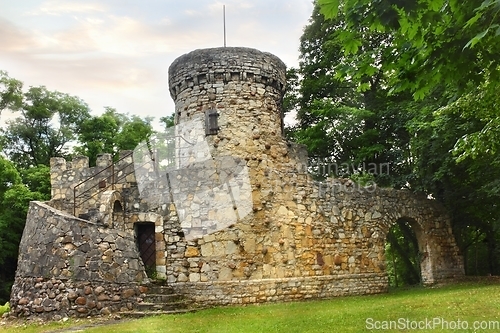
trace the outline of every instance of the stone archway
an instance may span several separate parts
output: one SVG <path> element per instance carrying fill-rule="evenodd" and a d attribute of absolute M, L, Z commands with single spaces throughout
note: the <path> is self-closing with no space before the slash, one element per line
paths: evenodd
<path fill-rule="evenodd" d="M 463 276 L 463 263 L 454 239 L 449 218 L 443 208 L 435 202 L 407 191 L 380 190 L 380 192 L 384 197 L 384 205 L 373 205 L 371 209 L 377 208 L 378 210 L 371 214 L 373 220 L 375 215 L 384 240 L 385 241 L 390 228 L 401 219 L 409 222 L 417 238 L 419 248 L 422 283 L 427 285 L 458 276 Z"/>
<path fill-rule="evenodd" d="M 123 210 L 122 197 L 120 192 L 116 190 L 110 190 L 102 193 L 99 202 L 99 212 L 101 216 L 101 223 L 105 226 L 111 228 L 119 229 L 123 229 L 124 217 Z"/>

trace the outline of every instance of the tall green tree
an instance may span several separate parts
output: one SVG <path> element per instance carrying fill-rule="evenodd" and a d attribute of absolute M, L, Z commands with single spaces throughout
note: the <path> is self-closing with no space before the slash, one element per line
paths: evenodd
<path fill-rule="evenodd" d="M 500 274 L 500 249 L 498 245 L 500 241 L 500 207 L 496 204 L 500 198 L 500 152 L 498 148 L 500 133 L 493 125 L 500 120 L 500 98 L 497 92 L 500 87 L 499 83 L 489 83 L 480 86 L 444 107 L 435 110 L 422 108 L 420 114 L 413 119 L 410 128 L 412 135 L 412 150 L 416 158 L 414 168 L 415 179 L 413 186 L 428 193 L 446 205 L 452 218 L 454 232 L 459 246 L 466 260 L 465 265 L 470 274 Z M 483 254 L 478 258 L 478 252 Z"/>
<path fill-rule="evenodd" d="M 79 145 L 74 148 L 75 152 L 89 157 L 91 165 L 95 165 L 95 162 L 98 155 L 102 153 L 115 153 L 115 138 L 119 130 L 122 120 L 113 108 L 107 108 L 103 115 L 90 117 L 81 124 L 81 130 L 78 136 Z"/>
<path fill-rule="evenodd" d="M 500 240 L 500 212 L 497 204 L 500 193 L 499 157 L 500 125 L 498 61 L 498 30 L 494 18 L 498 16 L 498 1 L 473 1 L 469 2 L 422 0 L 412 2 L 353 0 L 317 0 L 320 5 L 315 10 L 301 40 L 301 62 L 298 71 L 301 78 L 298 107 L 298 124 L 293 132 L 294 138 L 308 146 L 310 154 L 335 163 L 351 163 L 355 166 L 361 161 L 378 163 L 391 162 L 391 174 L 388 178 L 376 177 L 378 183 L 423 192 L 444 204 L 450 213 L 455 236 L 465 258 L 469 273 L 498 274 L 500 265 L 498 244 Z"/>
<path fill-rule="evenodd" d="M 296 99 L 298 123 L 293 131 L 294 140 L 307 145 L 312 164 L 327 164 L 336 176 L 347 176 L 368 170 L 375 174 L 377 182 L 382 185 L 405 186 L 410 169 L 409 164 L 409 135 L 405 124 L 411 117 L 409 110 L 413 101 L 410 95 L 402 93 L 390 97 L 386 74 L 375 68 L 371 72 L 357 74 L 343 79 L 336 74 L 338 66 L 349 66 L 352 61 L 338 37 L 346 31 L 340 30 L 345 23 L 342 15 L 328 20 L 320 13 L 320 8 L 316 6 L 301 38 L 300 51 L 300 65 L 297 71 L 301 79 Z M 380 45 L 389 43 L 393 37 L 389 34 L 360 29 L 352 32 L 362 37 L 363 41 L 358 47 L 361 53 L 370 53 L 381 61 L 385 51 Z M 317 169 L 325 170 L 319 165 Z"/>
<path fill-rule="evenodd" d="M 107 153 L 116 155 L 121 150 L 133 150 L 139 143 L 143 141 L 152 134 L 151 119 L 147 118 L 143 119 L 137 116 L 130 117 L 124 114 L 118 113 L 115 109 L 107 107 L 105 112 L 101 115 L 91 117 L 82 122 L 78 136 L 79 144 L 74 148 L 75 152 L 89 157 L 90 164 L 95 165 L 98 154 Z"/>
<path fill-rule="evenodd" d="M 69 143 L 76 138 L 81 123 L 90 116 L 87 104 L 77 97 L 55 91 L 49 91 L 45 86 L 35 87 L 30 87 L 27 91 L 23 92 L 21 83 L 2 72 L 0 79 L 5 91 L 1 96 L 0 105 L 5 109 L 9 109 L 20 116 L 8 122 L 6 128 L 1 129 L 0 133 L 4 154 L 19 167 L 24 169 L 40 165 L 49 165 L 51 157 L 64 156 L 69 153 Z"/>
<path fill-rule="evenodd" d="M 27 186 L 22 183 L 22 179 L 18 171 L 11 162 L 0 156 L 0 265 L 2 268 L 0 271 L 0 304 L 8 301 L 10 297 L 10 288 L 12 284 L 17 266 L 18 249 L 24 226 L 29 202 L 33 200 L 42 200 L 47 199 L 45 195 L 36 191 L 31 191 Z"/>

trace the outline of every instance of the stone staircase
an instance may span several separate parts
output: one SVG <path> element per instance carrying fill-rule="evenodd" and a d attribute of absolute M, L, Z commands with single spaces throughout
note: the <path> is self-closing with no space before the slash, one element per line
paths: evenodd
<path fill-rule="evenodd" d="M 190 302 L 184 299 L 183 295 L 176 294 L 172 288 L 168 286 L 153 282 L 152 284 L 147 286 L 148 290 L 145 294 L 143 301 L 144 302 L 138 303 L 135 310 L 128 312 L 121 312 L 119 316 L 133 318 L 137 318 L 154 315 L 172 314 L 176 314 L 192 312 L 198 310 L 194 308 L 190 308 Z"/>

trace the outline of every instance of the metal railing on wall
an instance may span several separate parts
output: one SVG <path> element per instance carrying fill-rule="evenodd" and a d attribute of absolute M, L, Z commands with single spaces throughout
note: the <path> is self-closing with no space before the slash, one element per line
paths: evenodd
<path fill-rule="evenodd" d="M 84 180 L 76 185 L 73 190 L 73 215 L 76 215 L 76 210 L 84 204 L 110 188 L 114 190 L 117 183 L 135 171 L 131 167 L 131 171 L 127 173 L 125 172 L 118 176 L 119 172 L 134 164 L 133 162 L 125 164 L 125 165 L 118 167 L 119 164 L 127 158 L 132 156 L 134 152 L 130 152 L 119 159 L 118 161 L 114 162 L 109 166 Z M 79 188 L 88 183 L 95 180 L 101 175 L 105 176 L 94 185 L 77 194 Z M 110 173 L 110 175 L 106 174 Z"/>
<path fill-rule="evenodd" d="M 115 189 L 115 185 L 132 173 L 134 173 L 136 169 L 140 169 L 152 161 L 153 170 L 157 176 L 161 169 L 159 164 L 160 160 L 166 163 L 162 169 L 175 168 L 177 159 L 181 159 L 181 154 L 176 154 L 176 140 L 182 140 L 192 148 L 195 144 L 187 140 L 182 136 L 178 135 L 174 135 L 165 139 L 165 146 L 161 149 L 153 149 L 149 140 L 144 143 L 133 151 L 128 153 L 115 162 L 79 183 L 73 188 L 73 215 L 76 215 L 76 210 L 84 204 L 110 188 Z M 131 163 L 119 163 L 126 159 L 134 156 L 134 152 L 140 152 L 142 148 L 144 153 L 149 158 L 140 165 L 134 165 L 133 157 Z M 99 178 L 100 174 L 102 178 L 94 185 L 86 189 L 84 185 Z M 117 174 L 131 166 L 130 172 L 124 172 L 120 175 Z M 77 191 L 83 186 L 84 190 L 80 193 Z M 165 169 L 165 176 L 168 176 Z M 163 150 L 163 153 L 158 152 Z"/>

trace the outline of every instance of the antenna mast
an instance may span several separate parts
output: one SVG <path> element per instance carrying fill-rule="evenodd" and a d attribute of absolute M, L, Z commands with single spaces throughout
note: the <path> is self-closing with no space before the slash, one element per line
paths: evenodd
<path fill-rule="evenodd" d="M 225 12 L 225 5 L 223 5 L 223 18 L 224 34 L 224 47 L 226 47 L 226 27 Z"/>

